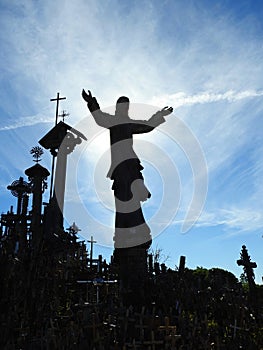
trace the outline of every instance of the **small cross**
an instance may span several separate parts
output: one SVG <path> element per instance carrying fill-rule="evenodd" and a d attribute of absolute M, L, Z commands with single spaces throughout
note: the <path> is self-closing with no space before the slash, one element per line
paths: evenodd
<path fill-rule="evenodd" d="M 143 344 L 146 345 L 150 345 L 153 350 L 157 349 L 156 348 L 155 344 L 156 345 L 164 345 L 164 341 L 162 340 L 157 340 L 155 339 L 155 335 L 154 331 L 151 331 L 151 340 L 147 341 L 144 341 Z"/>
<path fill-rule="evenodd" d="M 63 113 L 58 116 L 61 117 L 63 122 L 64 122 L 65 117 L 70 115 L 68 112 L 67 114 L 65 110 L 64 110 L 61 112 Z"/>
<path fill-rule="evenodd" d="M 242 330 L 249 331 L 249 329 L 245 329 L 237 326 L 237 319 L 235 319 L 234 324 L 235 325 L 229 325 L 231 326 L 229 327 L 234 329 L 233 336 L 234 340 L 236 337 L 236 331 L 238 330 Z"/>
<path fill-rule="evenodd" d="M 91 238 L 91 239 L 86 242 L 91 243 L 90 258 L 90 266 L 92 266 L 93 252 L 93 244 L 97 243 L 98 242 L 94 240 L 92 235 Z"/>
<path fill-rule="evenodd" d="M 80 231 L 82 230 L 74 223 L 76 222 L 73 222 L 73 223 L 67 230 L 72 233 L 75 234 L 76 234 Z"/>
<path fill-rule="evenodd" d="M 59 91 L 57 94 L 57 97 L 49 100 L 51 101 L 55 101 L 57 102 L 56 107 L 56 118 L 55 125 L 57 125 L 58 117 L 59 101 L 62 100 L 66 99 L 66 97 L 59 97 Z"/>

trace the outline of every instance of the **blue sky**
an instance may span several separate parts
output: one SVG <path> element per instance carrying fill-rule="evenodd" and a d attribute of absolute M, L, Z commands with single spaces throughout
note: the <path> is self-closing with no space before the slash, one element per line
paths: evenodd
<path fill-rule="evenodd" d="M 15 202 L 5 187 L 23 174 L 24 170 L 33 164 L 29 151 L 54 124 L 55 103 L 49 101 L 59 92 L 68 98 L 60 104 L 70 114 L 66 122 L 84 132 L 88 139 L 72 156 L 70 160 L 65 208 L 66 223 L 76 222 L 82 230 L 81 235 L 87 239 L 92 235 L 99 241 L 94 252 L 108 258 L 112 251 L 114 213 L 111 183 L 106 177 L 109 164 L 108 145 L 108 134 L 95 124 L 80 96 L 82 88 L 90 89 L 98 99 L 102 107 L 112 111 L 112 106 L 120 95 L 127 95 L 134 104 L 135 119 L 142 112 L 147 118 L 156 109 L 169 105 L 174 106 L 174 112 L 159 129 L 136 138 L 135 148 L 143 163 L 145 180 L 152 193 L 152 198 L 142 206 L 154 236 L 153 248 L 160 247 L 169 258 L 166 263 L 172 267 L 178 264 L 180 255 L 186 255 L 187 267 L 222 267 L 240 276 L 242 269 L 235 264 L 243 244 L 247 245 L 252 260 L 257 262 L 256 279 L 259 284 L 263 273 L 263 211 L 263 168 L 262 121 L 263 99 L 263 26 L 262 22 L 263 6 L 261 1 L 126 1 L 10 1 L 0 0 L 0 58 L 1 62 L 0 89 L 0 144 L 1 174 L 0 185 L 1 195 L 0 210 L 4 212 Z M 51 159 L 46 151 L 41 163 L 50 169 Z M 202 211 L 197 221 L 191 221 L 192 210 Z M 190 207 L 190 220 L 185 222 Z M 183 233 L 184 224 L 189 228 Z M 196 200 L 191 208 L 192 197 Z"/>

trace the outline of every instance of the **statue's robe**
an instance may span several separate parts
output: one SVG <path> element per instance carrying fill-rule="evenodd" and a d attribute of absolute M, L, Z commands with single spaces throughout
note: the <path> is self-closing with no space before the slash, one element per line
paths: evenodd
<path fill-rule="evenodd" d="M 116 209 L 115 226 L 115 248 L 125 248 L 133 246 L 150 246 L 151 242 L 150 227 L 146 224 L 141 207 L 141 201 L 147 200 L 151 195 L 149 191 L 144 184 L 144 180 L 141 172 L 143 168 L 138 157 L 133 148 L 133 134 L 137 134 L 149 132 L 166 120 L 164 118 L 160 112 L 155 113 L 148 121 L 144 120 L 132 120 L 126 115 L 112 115 L 101 111 L 97 100 L 93 96 L 92 103 L 88 103 L 88 107 L 94 118 L 97 124 L 110 130 L 111 153 L 111 165 L 107 176 L 113 180 L 113 184 L 112 188 L 114 192 Z"/>

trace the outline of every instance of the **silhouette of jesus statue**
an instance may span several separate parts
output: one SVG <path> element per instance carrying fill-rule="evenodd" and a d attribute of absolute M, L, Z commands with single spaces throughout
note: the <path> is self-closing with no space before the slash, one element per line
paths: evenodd
<path fill-rule="evenodd" d="M 141 206 L 141 202 L 146 201 L 151 195 L 149 191 L 145 186 L 143 177 L 141 172 L 143 168 L 138 157 L 133 148 L 133 134 L 137 134 L 149 132 L 164 122 L 164 117 L 174 112 L 172 107 L 165 107 L 156 113 L 148 120 L 134 120 L 129 117 L 129 99 L 123 96 L 118 99 L 116 105 L 115 115 L 102 112 L 96 98 L 92 96 L 90 90 L 87 94 L 83 89 L 82 96 L 87 103 L 88 108 L 94 118 L 95 122 L 100 126 L 108 129 L 110 133 L 111 153 L 111 165 L 107 176 L 113 181 L 112 190 L 114 191 L 116 212 L 115 221 L 115 231 L 114 244 L 115 248 L 125 248 L 137 246 L 141 246 L 147 249 L 151 243 L 150 229 L 144 218 Z"/>

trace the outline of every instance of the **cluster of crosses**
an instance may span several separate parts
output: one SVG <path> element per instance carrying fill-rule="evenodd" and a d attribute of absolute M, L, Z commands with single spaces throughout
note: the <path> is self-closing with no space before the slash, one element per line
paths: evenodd
<path fill-rule="evenodd" d="M 35 165 L 25 170 L 28 182 L 21 177 L 6 188 L 17 198 L 16 212 L 12 209 L 1 216 L 0 247 L 0 275 L 3 286 L 1 290 L 1 334 L 0 347 L 7 350 L 16 348 L 27 349 L 102 349 L 226 349 L 235 344 L 246 345 L 250 348 L 261 345 L 257 326 L 263 319 L 263 311 L 258 306 L 262 304 L 263 297 L 256 285 L 253 269 L 257 267 L 248 254 L 247 248 L 243 244 L 238 265 L 243 266 L 249 287 L 248 297 L 243 293 L 238 282 L 232 281 L 233 291 L 220 275 L 217 284 L 215 274 L 212 281 L 216 286 L 213 291 L 201 275 L 195 278 L 195 273 L 185 267 L 186 258 L 181 255 L 179 267 L 174 271 L 159 263 L 158 259 L 145 248 L 129 250 L 120 261 L 121 267 L 114 262 L 114 258 L 108 263 L 100 256 L 94 259 L 94 244 L 98 242 L 92 237 L 86 242 L 90 244 L 89 253 L 84 241 L 78 242 L 79 227 L 74 223 L 65 231 L 63 212 L 68 155 L 86 138 L 82 133 L 65 123 L 64 118 L 68 115 L 64 110 L 61 116 L 63 121 L 58 122 L 59 112 L 59 102 L 64 99 L 58 95 L 50 101 L 56 101 L 56 118 L 55 125 L 39 142 L 40 146 L 32 147 L 31 152 Z M 43 148 L 50 150 L 52 157 L 51 172 L 40 164 Z M 43 194 L 47 188 L 47 180 L 50 176 L 49 202 L 43 204 Z M 222 313 L 227 309 L 235 310 L 232 315 L 220 315 L 219 308 Z M 32 194 L 32 209 L 28 210 L 29 198 Z"/>

